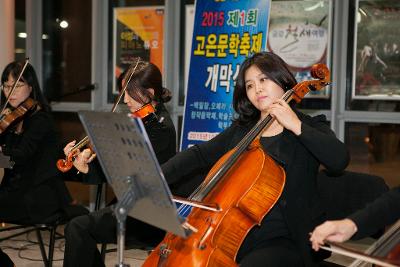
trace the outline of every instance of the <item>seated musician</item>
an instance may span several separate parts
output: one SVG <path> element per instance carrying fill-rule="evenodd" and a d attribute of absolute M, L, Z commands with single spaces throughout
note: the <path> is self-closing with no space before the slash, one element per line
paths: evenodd
<path fill-rule="evenodd" d="M 281 58 L 271 52 L 262 52 L 254 55 L 245 60 L 241 66 L 236 82 L 233 97 L 233 106 L 237 115 L 231 126 L 209 141 L 193 146 L 186 150 L 181 152 L 162 165 L 162 169 L 169 184 L 173 184 L 195 173 L 211 168 L 225 153 L 234 148 L 256 123 L 270 114 L 275 120 L 270 127 L 265 129 L 261 134 L 260 141 L 265 152 L 284 168 L 286 175 L 286 182 L 282 194 L 277 203 L 265 217 L 260 225 L 252 228 L 241 245 L 235 260 L 241 267 L 276 266 L 315 266 L 325 256 L 313 251 L 308 240 L 308 232 L 324 220 L 324 212 L 320 204 L 317 187 L 317 175 L 320 164 L 332 171 L 341 171 L 345 169 L 349 160 L 348 152 L 344 144 L 336 138 L 323 115 L 312 117 L 302 113 L 281 99 L 284 93 L 296 85 L 296 81 L 286 64 Z"/>
<path fill-rule="evenodd" d="M 130 112 L 134 113 L 144 105 L 150 103 L 155 107 L 155 115 L 143 118 L 146 130 L 149 137 L 158 160 L 161 164 L 176 153 L 176 132 L 170 116 L 163 103 L 169 101 L 171 97 L 171 92 L 167 89 L 162 87 L 162 76 L 160 71 L 157 66 L 151 63 L 138 59 L 119 77 L 119 85 L 122 89 L 129 78 L 129 73 L 133 72 L 124 95 L 124 101 L 129 108 Z M 64 266 L 72 266 L 70 267 L 83 266 L 87 267 L 94 266 L 104 266 L 97 247 L 97 243 L 115 243 L 117 236 L 117 221 L 111 207 L 107 207 L 101 210 L 93 212 L 88 215 L 77 217 L 69 222 L 65 230 L 66 243 L 65 243 Z M 165 232 L 159 229 L 129 217 L 126 222 L 126 240 L 134 239 L 141 244 L 146 244 L 150 246 L 158 244 L 164 236 Z M 100 169 L 96 168 L 96 160 L 92 161 L 93 157 L 89 149 L 84 149 L 77 157 L 74 162 L 74 166 L 82 173 L 85 173 L 90 176 L 105 176 Z M 75 142 L 71 142 L 64 148 L 64 152 L 68 154 Z"/>
<path fill-rule="evenodd" d="M 1 77 L 1 91 L 2 103 L 4 107 L 6 97 L 10 98 L 7 106 L 9 110 L 9 117 L 18 108 L 28 103 L 33 103 L 33 105 L 25 105 L 31 107 L 22 116 L 12 122 L 0 135 L 0 149 L 3 154 L 10 157 L 12 167 L 4 169 L 4 177 L 0 186 L 0 221 L 18 223 L 39 222 L 67 206 L 72 201 L 62 178 L 58 174 L 56 163 L 59 144 L 50 108 L 41 91 L 34 69 L 29 63 L 24 71 L 21 78 L 16 84 L 14 91 L 9 95 L 12 88 L 23 68 L 24 62 L 15 61 L 6 66 Z M 0 266 L 5 267 L 14 265 L 0 249 Z M 1 120 L 7 120 L 8 116 L 4 116 Z"/>
<path fill-rule="evenodd" d="M 364 208 L 352 214 L 345 219 L 332 221 L 327 221 L 316 227 L 312 233 L 310 240 L 312 242 L 312 246 L 314 250 L 318 251 L 325 241 L 338 242 L 343 242 L 348 240 L 352 237 L 359 239 L 372 235 L 384 227 L 394 223 L 396 220 L 400 219 L 400 187 L 395 187 L 378 198 Z"/>

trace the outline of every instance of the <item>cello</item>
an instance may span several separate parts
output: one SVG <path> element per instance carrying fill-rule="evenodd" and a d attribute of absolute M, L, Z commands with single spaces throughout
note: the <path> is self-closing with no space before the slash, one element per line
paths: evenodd
<path fill-rule="evenodd" d="M 190 197 L 188 200 L 216 204 L 219 208 L 215 213 L 202 209 L 194 208 L 187 218 L 186 223 L 193 232 L 187 239 L 168 233 L 162 242 L 155 249 L 146 260 L 143 266 L 179 266 L 184 262 L 186 266 L 237 266 L 235 260 L 237 252 L 250 229 L 259 224 L 276 203 L 283 191 L 286 177 L 283 168 L 264 152 L 259 140 L 262 132 L 274 122 L 274 118 L 270 114 L 264 119 L 259 121 L 236 146 L 217 161 L 203 182 Z M 329 83 L 329 70 L 323 63 L 312 66 L 311 75 L 316 79 L 299 83 L 283 95 L 282 99 L 288 103 L 292 100 L 299 102 L 310 91 L 320 90 Z M 250 164 L 253 168 L 247 168 Z"/>

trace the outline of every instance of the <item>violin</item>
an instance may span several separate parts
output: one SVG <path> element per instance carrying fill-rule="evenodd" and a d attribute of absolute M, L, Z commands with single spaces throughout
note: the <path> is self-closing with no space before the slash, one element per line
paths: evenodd
<path fill-rule="evenodd" d="M 14 83 L 12 88 L 6 99 L 6 101 L 0 113 L 0 134 L 4 132 L 8 128 L 12 125 L 22 122 L 24 116 L 31 111 L 37 110 L 38 102 L 30 98 L 28 98 L 23 102 L 15 109 L 11 111 L 7 108 L 6 109 L 10 97 L 13 93 L 25 70 L 29 62 L 29 58 L 26 58 L 25 63 L 22 69 Z M 22 126 L 19 126 L 15 132 L 18 134 L 22 133 Z"/>
<path fill-rule="evenodd" d="M 4 113 L 0 116 L 0 134 L 1 134 L 7 130 L 10 126 L 20 123 L 22 121 L 26 114 L 28 114 L 32 111 L 36 110 L 38 106 L 38 102 L 30 98 L 28 98 L 23 102 L 15 109 L 11 111 Z M 22 130 L 21 128 L 21 131 L 16 131 L 16 133 L 20 134 Z"/>
<path fill-rule="evenodd" d="M 243 240 L 254 226 L 260 224 L 262 220 L 276 203 L 282 193 L 286 180 L 286 175 L 284 169 L 264 151 L 260 143 L 260 134 L 273 123 L 275 119 L 270 114 L 264 119 L 259 121 L 233 149 L 229 151 L 216 162 L 203 182 L 188 199 L 208 204 L 212 203 L 220 208 L 215 212 L 194 207 L 182 227 L 192 231 L 191 235 L 186 239 L 168 232 L 163 240 L 151 253 L 142 266 L 147 267 L 161 266 L 165 267 L 182 265 L 195 267 L 216 266 L 237 266 L 235 259 Z M 319 90 L 329 84 L 329 71 L 325 64 L 317 64 L 312 67 L 311 73 L 314 80 L 300 82 L 293 88 L 289 90 L 281 98 L 288 103 L 292 100 L 299 102 L 310 90 L 314 91 Z M 179 209 L 181 211 L 186 209 L 182 204 Z"/>
<path fill-rule="evenodd" d="M 89 146 L 89 138 L 90 137 L 86 136 L 74 146 L 73 146 L 71 150 L 68 154 L 65 159 L 59 159 L 56 164 L 57 168 L 62 172 L 66 172 L 70 170 L 73 166 L 73 162 L 78 154 L 80 153 L 80 149 L 85 146 Z M 131 72 L 126 75 L 128 75 L 128 79 L 123 88 L 120 92 L 110 112 L 115 112 L 116 109 L 122 97 L 126 91 L 128 85 L 140 62 L 140 57 L 137 61 L 135 66 Z M 134 113 L 138 113 L 132 115 L 142 118 L 155 112 L 154 106 L 152 110 L 150 106 L 145 105 Z M 144 107 L 144 111 L 140 110 Z"/>
<path fill-rule="evenodd" d="M 73 162 L 78 154 L 80 153 L 80 149 L 86 146 L 90 147 L 89 148 L 92 152 L 93 154 L 93 150 L 90 145 L 90 141 L 88 136 L 86 136 L 80 141 L 75 145 L 74 145 L 69 153 L 66 157 L 65 159 L 59 159 L 56 164 L 57 164 L 57 168 L 62 172 L 66 172 L 70 170 L 73 166 Z M 140 118 L 144 121 L 150 120 L 150 118 L 152 118 L 156 117 L 155 111 L 156 113 L 156 111 L 154 107 L 151 103 L 148 103 L 141 107 L 131 114 L 131 116 Z"/>
<path fill-rule="evenodd" d="M 155 110 L 154 106 L 150 103 L 143 105 L 142 107 L 136 110 L 132 113 L 132 116 L 143 119 L 150 115 L 151 115 L 155 114 Z"/>

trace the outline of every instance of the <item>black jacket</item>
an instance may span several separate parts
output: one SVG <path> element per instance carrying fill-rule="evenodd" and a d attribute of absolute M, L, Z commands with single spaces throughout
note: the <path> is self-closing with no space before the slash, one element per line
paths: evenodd
<path fill-rule="evenodd" d="M 354 238 L 357 239 L 369 236 L 375 233 L 380 229 L 393 223 L 400 218 L 400 187 L 395 187 L 371 203 L 365 208 L 356 212 L 349 216 L 350 219 L 356 223 L 358 230 Z"/>
<path fill-rule="evenodd" d="M 284 167 L 286 174 L 286 184 L 283 192 L 278 202 L 280 206 L 291 236 L 302 252 L 305 266 L 314 266 L 318 258 L 312 250 L 309 244 L 309 234 L 315 226 L 324 221 L 324 212 L 319 200 L 317 188 L 317 174 L 320 163 L 324 165 L 326 169 L 336 172 L 345 169 L 350 159 L 345 145 L 337 139 L 329 127 L 324 116 L 312 117 L 297 113 L 302 123 L 302 132 L 301 136 L 295 136 L 291 131 L 284 130 L 277 152 L 271 156 L 279 162 Z M 219 135 L 207 142 L 192 147 L 178 154 L 161 167 L 168 182 L 172 184 L 179 183 L 181 179 L 189 179 L 193 174 L 209 170 L 218 159 L 236 145 L 251 128 L 233 124 Z"/>
<path fill-rule="evenodd" d="M 20 205 L 21 200 L 28 211 L 30 219 L 37 219 L 51 215 L 56 211 L 66 206 L 71 200 L 68 192 L 62 179 L 58 174 L 56 163 L 60 148 L 52 116 L 49 112 L 41 110 L 23 119 L 23 132 L 20 134 L 13 133 L 12 129 L 7 129 L 0 137 L 0 142 L 4 155 L 10 156 L 10 160 L 15 164 L 12 169 L 9 168 L 5 169 L 4 179 L 1 185 L 1 190 L 0 197 L 4 200 L 9 201 L 9 212 Z M 10 197 L 16 194 L 21 197 L 15 198 Z M 3 214 L 10 214 L 4 210 Z M 0 209 L 0 217 L 2 217 L 2 212 Z M 16 216 L 19 217 L 16 213 L 20 212 L 15 210 Z"/>

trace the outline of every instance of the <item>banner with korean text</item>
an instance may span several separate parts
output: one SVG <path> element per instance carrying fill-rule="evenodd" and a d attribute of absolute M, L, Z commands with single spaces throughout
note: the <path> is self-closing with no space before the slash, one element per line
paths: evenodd
<path fill-rule="evenodd" d="M 237 77 L 240 65 L 246 57 L 260 51 L 265 51 L 268 28 L 268 21 L 270 6 L 270 0 L 256 0 L 252 1 L 244 0 L 197 0 L 196 4 L 189 73 L 182 132 L 181 150 L 210 139 L 229 126 L 234 115 L 232 104 L 234 81 Z"/>

